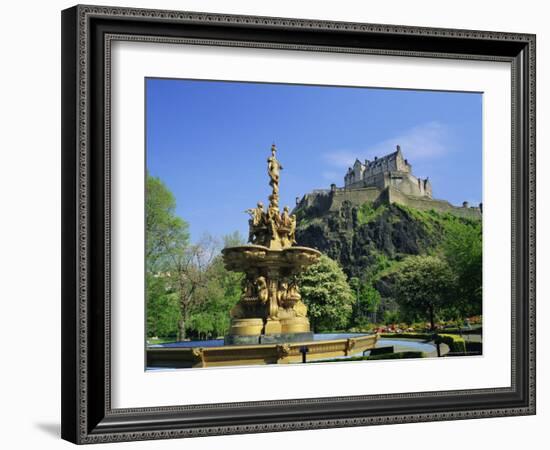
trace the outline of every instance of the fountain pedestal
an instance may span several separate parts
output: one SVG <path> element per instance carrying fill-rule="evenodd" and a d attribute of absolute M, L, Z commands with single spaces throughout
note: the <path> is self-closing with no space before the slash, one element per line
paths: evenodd
<path fill-rule="evenodd" d="M 282 332 L 282 325 L 280 321 L 281 320 L 269 318 L 266 321 L 264 330 L 264 334 L 269 335 L 274 335 L 281 334 Z"/>
<path fill-rule="evenodd" d="M 307 316 L 307 307 L 302 301 L 299 292 L 296 277 L 305 267 L 316 262 L 321 254 L 317 250 L 305 247 L 294 246 L 278 249 L 271 249 L 265 246 L 251 244 L 225 248 L 222 252 L 225 264 L 228 270 L 244 272 L 243 291 L 240 300 L 231 312 L 231 325 L 229 333 L 225 338 L 226 344 L 247 345 L 265 343 L 296 342 L 312 340 L 313 336 Z"/>

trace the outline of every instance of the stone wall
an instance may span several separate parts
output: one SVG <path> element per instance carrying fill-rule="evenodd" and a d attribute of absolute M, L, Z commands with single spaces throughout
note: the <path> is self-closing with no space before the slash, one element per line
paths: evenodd
<path fill-rule="evenodd" d="M 360 206 L 366 202 L 375 202 L 378 198 L 382 190 L 376 187 L 366 187 L 368 188 L 352 189 L 338 189 L 333 193 L 332 200 L 330 207 L 330 210 L 336 211 L 340 209 L 344 201 L 349 201 L 353 206 Z"/>
<path fill-rule="evenodd" d="M 458 207 L 453 205 L 447 201 L 407 195 L 395 188 L 389 187 L 381 196 L 380 201 L 385 201 L 389 203 L 393 203 L 400 204 L 421 210 L 433 210 L 444 213 L 450 213 L 462 217 L 473 219 L 481 219 L 482 216 L 481 211 L 478 207 Z"/>
<path fill-rule="evenodd" d="M 392 186 L 398 189 L 405 194 L 417 196 L 426 196 L 427 194 L 424 189 L 424 182 L 412 175 L 404 172 L 395 172 L 391 173 L 386 186 Z"/>
<path fill-rule="evenodd" d="M 350 189 L 338 188 L 331 190 L 313 192 L 305 195 L 296 206 L 296 209 L 308 210 L 310 215 L 322 215 L 328 212 L 336 212 L 340 210 L 344 201 L 350 202 L 352 206 L 360 206 L 367 202 L 371 202 L 377 204 L 384 203 L 388 204 L 395 203 L 425 211 L 429 210 L 433 210 L 444 213 L 450 213 L 460 217 L 475 219 L 481 219 L 482 215 L 480 208 L 467 206 L 459 207 L 453 205 L 447 201 L 428 198 L 405 194 L 393 186 L 383 189 L 372 187 Z"/>
<path fill-rule="evenodd" d="M 383 172 L 363 178 L 364 179 L 354 183 L 346 185 L 345 189 L 352 190 L 362 189 L 375 188 L 381 191 L 389 186 L 393 186 L 406 194 L 421 197 L 425 196 L 431 198 L 431 184 L 425 180 L 416 178 L 414 175 L 404 171 L 394 171 L 392 172 Z"/>

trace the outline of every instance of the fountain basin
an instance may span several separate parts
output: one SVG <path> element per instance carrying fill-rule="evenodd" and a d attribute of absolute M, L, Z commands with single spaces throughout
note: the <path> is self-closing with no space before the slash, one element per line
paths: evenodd
<path fill-rule="evenodd" d="M 301 272 L 304 268 L 316 262 L 321 254 L 318 250 L 312 248 L 297 246 L 289 247 L 281 249 L 271 249 L 261 245 L 248 244 L 240 246 L 227 247 L 222 250 L 226 269 L 239 272 L 247 272 L 248 270 L 275 269 L 283 272 L 289 274 Z"/>
<path fill-rule="evenodd" d="M 267 344 L 245 345 L 223 345 L 224 340 L 218 340 L 198 342 L 188 342 L 169 344 L 162 346 L 151 346 L 147 348 L 147 368 L 189 368 L 249 365 L 284 364 L 302 362 L 304 350 L 307 361 L 357 355 L 374 348 L 379 338 L 378 334 L 366 335 L 358 335 L 350 334 L 346 336 L 333 338 L 330 334 L 326 339 L 322 339 L 323 335 L 315 335 L 314 339 L 308 341 Z"/>

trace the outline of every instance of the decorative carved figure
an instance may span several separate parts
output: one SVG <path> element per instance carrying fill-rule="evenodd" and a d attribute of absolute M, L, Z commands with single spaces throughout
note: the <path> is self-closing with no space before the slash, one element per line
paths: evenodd
<path fill-rule="evenodd" d="M 270 276 L 268 281 L 269 287 L 269 298 L 268 313 L 270 319 L 277 319 L 278 311 L 278 283 L 275 277 Z"/>
<path fill-rule="evenodd" d="M 278 207 L 272 204 L 269 205 L 267 216 L 267 220 L 270 232 L 272 239 L 278 239 L 279 235 L 278 231 L 280 224 L 280 219 Z"/>
<path fill-rule="evenodd" d="M 297 219 L 295 214 L 291 215 L 291 223 L 290 227 L 289 238 L 291 242 L 291 246 L 292 245 L 297 243 L 295 236 L 296 236 L 296 227 Z"/>
<path fill-rule="evenodd" d="M 294 312 L 295 312 L 297 317 L 307 317 L 307 306 L 301 301 L 297 301 L 293 307 Z"/>
<path fill-rule="evenodd" d="M 250 224 L 254 226 L 259 226 L 261 225 L 263 221 L 264 211 L 264 207 L 262 202 L 261 201 L 257 203 L 257 207 L 248 209 L 244 212 L 250 214 L 251 218 L 249 221 Z"/>
<path fill-rule="evenodd" d="M 267 159 L 268 165 L 268 174 L 270 178 L 270 185 L 273 187 L 274 191 L 278 193 L 278 186 L 279 182 L 280 172 L 283 168 L 279 161 L 276 158 L 276 153 L 277 149 L 274 143 L 271 148 L 271 156 Z"/>
<path fill-rule="evenodd" d="M 287 291 L 287 299 L 291 301 L 299 301 L 301 300 L 301 296 L 299 293 L 299 291 L 297 283 L 295 279 L 293 279 L 289 285 Z"/>
<path fill-rule="evenodd" d="M 288 284 L 287 282 L 283 280 L 279 284 L 279 286 L 277 294 L 277 298 L 279 306 L 283 306 L 286 299 Z"/>
<path fill-rule="evenodd" d="M 255 283 L 248 277 L 244 279 L 243 284 L 243 294 L 242 299 L 245 301 L 251 301 L 255 299 L 257 299 L 257 292 Z"/>
<path fill-rule="evenodd" d="M 262 244 L 262 230 L 265 224 L 265 219 L 264 206 L 262 202 L 258 202 L 256 208 L 251 208 L 244 211 L 252 217 L 249 220 L 249 234 L 248 241 L 255 244 L 258 243 Z"/>
<path fill-rule="evenodd" d="M 266 278 L 262 276 L 259 276 L 256 280 L 256 286 L 258 299 L 261 303 L 265 303 L 269 300 L 269 295 Z"/>
<path fill-rule="evenodd" d="M 286 227 L 290 227 L 290 223 L 291 221 L 289 213 L 289 208 L 290 207 L 286 206 L 283 208 L 283 212 L 281 214 L 281 221 L 282 225 Z"/>
<path fill-rule="evenodd" d="M 276 346 L 276 350 L 280 358 L 282 358 L 288 356 L 291 352 L 291 348 L 289 344 L 281 344 Z"/>

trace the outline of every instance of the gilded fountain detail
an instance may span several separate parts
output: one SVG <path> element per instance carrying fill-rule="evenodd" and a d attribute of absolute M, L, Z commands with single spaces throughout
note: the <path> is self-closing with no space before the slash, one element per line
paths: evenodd
<path fill-rule="evenodd" d="M 295 238 L 296 216 L 290 214 L 286 205 L 281 213 L 279 206 L 279 184 L 282 167 L 276 156 L 277 148 L 272 144 L 271 155 L 267 160 L 267 172 L 270 180 L 271 192 L 267 209 L 259 201 L 256 207 L 245 211 L 250 215 L 248 245 L 223 248 L 222 252 L 225 265 L 228 270 L 244 273 L 242 294 L 239 301 L 231 311 L 231 325 L 229 333 L 225 339 L 226 344 L 257 344 L 283 342 L 295 342 L 311 340 L 313 336 L 307 316 L 307 306 L 301 301 L 297 277 L 305 268 L 317 262 L 321 254 L 318 250 L 306 247 L 297 246 Z"/>

